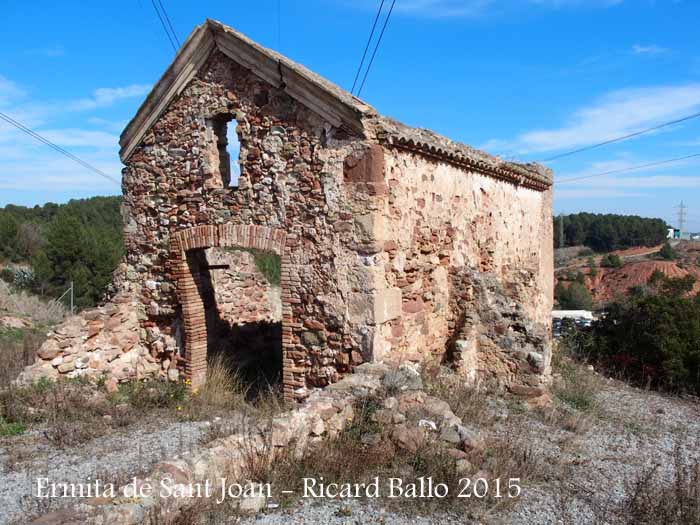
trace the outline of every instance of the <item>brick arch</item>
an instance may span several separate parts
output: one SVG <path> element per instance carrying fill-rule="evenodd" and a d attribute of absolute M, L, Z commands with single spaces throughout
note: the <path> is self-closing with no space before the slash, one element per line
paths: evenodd
<path fill-rule="evenodd" d="M 291 321 L 292 316 L 289 273 L 288 266 L 290 256 L 285 230 L 263 226 L 226 224 L 196 226 L 176 232 L 171 238 L 171 259 L 174 263 L 178 297 L 182 310 L 184 333 L 184 341 L 185 377 L 191 381 L 192 388 L 200 386 L 205 383 L 207 362 L 207 331 L 204 306 L 198 291 L 196 282 L 187 263 L 186 253 L 191 250 L 218 247 L 230 247 L 253 248 L 273 252 L 281 256 L 281 267 L 282 332 L 283 382 L 285 398 L 289 399 L 293 398 L 293 386 L 287 381 L 287 370 L 291 362 L 288 358 L 291 347 L 292 334 Z"/>

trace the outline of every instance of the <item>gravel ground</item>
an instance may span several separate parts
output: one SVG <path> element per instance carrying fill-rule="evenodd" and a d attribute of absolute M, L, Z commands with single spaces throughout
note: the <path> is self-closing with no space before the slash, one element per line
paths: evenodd
<path fill-rule="evenodd" d="M 576 425 L 564 424 L 560 418 L 549 418 L 534 412 L 526 412 L 502 401 L 495 401 L 498 423 L 483 430 L 487 436 L 510 436 L 528 442 L 541 458 L 547 469 L 546 481 L 533 484 L 524 479 L 522 497 L 507 509 L 496 509 L 479 519 L 479 523 L 494 524 L 612 523 L 609 510 L 620 503 L 630 482 L 646 469 L 657 465 L 660 473 L 670 478 L 677 446 L 687 459 L 700 459 L 700 403 L 633 388 L 619 382 L 598 377 L 597 407 L 583 414 Z M 138 423 L 121 432 L 102 437 L 74 449 L 58 450 L 52 448 L 39 431 L 1 441 L 0 459 L 6 467 L 0 487 L 0 523 L 20 520 L 26 513 L 41 510 L 35 503 L 22 502 L 36 476 L 48 476 L 52 481 L 79 482 L 96 475 L 123 480 L 145 470 L 163 458 L 192 453 L 209 423 L 177 423 L 152 420 Z M 381 500 L 307 500 L 286 508 L 268 508 L 258 515 L 249 517 L 231 517 L 230 523 L 265 525 L 300 524 L 443 524 L 474 523 L 468 515 L 442 510 L 426 517 L 417 516 L 406 506 L 408 515 L 402 513 L 399 505 L 384 507 Z M 29 458 L 16 463 L 23 451 L 19 446 L 31 451 Z"/>
<path fill-rule="evenodd" d="M 551 480 L 533 486 L 524 481 L 523 493 L 517 503 L 507 510 L 499 512 L 495 510 L 480 518 L 479 523 L 545 525 L 560 523 L 587 524 L 614 523 L 613 519 L 605 511 L 615 507 L 625 495 L 627 485 L 645 469 L 658 465 L 660 472 L 670 478 L 675 448 L 679 447 L 688 459 L 700 459 L 700 403 L 696 400 L 685 400 L 629 387 L 621 382 L 599 378 L 600 390 L 597 396 L 598 406 L 579 427 L 572 431 L 562 428 L 561 422 L 547 420 L 533 413 L 523 414 L 502 405 L 501 418 L 507 420 L 493 427 L 493 434 L 512 432 L 514 425 L 518 430 L 518 438 L 527 440 L 541 454 L 550 471 Z M 378 502 L 350 501 L 306 501 L 290 509 L 267 510 L 257 516 L 244 519 L 238 523 L 261 525 L 304 524 L 321 523 L 329 525 L 364 524 L 434 524 L 473 523 L 468 517 L 454 513 L 436 513 L 428 517 L 409 516 L 384 509 Z"/>
<path fill-rule="evenodd" d="M 626 494 L 629 486 L 644 471 L 657 466 L 659 474 L 670 480 L 672 476 L 676 447 L 687 462 L 700 459 L 700 404 L 696 398 L 687 400 L 632 388 L 618 381 L 602 380 L 602 388 L 597 396 L 598 406 L 585 430 L 572 432 L 535 422 L 522 428 L 530 438 L 544 440 L 549 449 L 547 453 L 548 461 L 561 467 L 560 480 L 524 492 L 524 497 L 514 510 L 495 522 L 540 524 L 563 523 L 600 523 L 613 521 L 604 511 L 617 506 Z"/>
<path fill-rule="evenodd" d="M 54 510 L 58 505 L 56 499 L 49 508 L 27 494 L 36 494 L 36 478 L 45 477 L 51 482 L 62 483 L 84 483 L 89 479 L 99 479 L 105 483 L 123 481 L 147 470 L 157 462 L 167 457 L 190 454 L 197 448 L 199 439 L 211 423 L 207 422 L 184 422 L 160 421 L 151 419 L 134 424 L 121 431 L 94 439 L 82 445 L 62 450 L 54 448 L 43 436 L 40 428 L 24 435 L 3 439 L 0 443 L 0 461 L 4 470 L 0 484 L 0 523 L 22 522 L 22 518 L 40 511 Z M 20 456 L 22 461 L 12 465 Z M 62 500 L 67 504 L 71 500 Z"/>
<path fill-rule="evenodd" d="M 408 516 L 389 511 L 377 504 L 352 500 L 344 502 L 323 503 L 306 501 L 293 508 L 275 512 L 269 510 L 254 517 L 246 518 L 237 523 L 252 525 L 359 525 L 425 525 L 442 524 L 446 525 L 467 524 L 472 522 L 464 517 L 456 514 L 442 513 L 428 517 L 414 516 Z"/>

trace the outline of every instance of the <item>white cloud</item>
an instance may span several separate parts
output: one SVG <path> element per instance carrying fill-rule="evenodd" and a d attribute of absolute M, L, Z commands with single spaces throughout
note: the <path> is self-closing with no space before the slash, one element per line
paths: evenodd
<path fill-rule="evenodd" d="M 77 110 L 87 110 L 110 106 L 121 100 L 144 96 L 150 91 L 151 86 L 147 84 L 133 84 L 124 87 L 108 88 L 99 88 L 94 91 L 92 97 L 88 98 L 80 99 L 69 104 L 70 109 Z"/>
<path fill-rule="evenodd" d="M 23 90 L 14 82 L 1 75 L 0 76 L 0 107 L 4 107 L 25 96 L 25 91 Z"/>
<path fill-rule="evenodd" d="M 118 142 L 119 136 L 101 131 L 96 131 L 73 128 L 63 128 L 59 129 L 42 130 L 41 135 L 50 141 L 62 146 L 69 147 L 87 147 L 97 149 L 110 149 Z"/>
<path fill-rule="evenodd" d="M 48 195 L 54 192 L 59 193 L 93 191 L 98 194 L 119 192 L 119 186 L 105 179 L 37 141 L 17 131 L 14 135 L 5 137 L 4 141 L 0 143 L 0 189 L 34 191 L 40 190 Z M 120 178 L 121 165 L 116 152 L 117 147 L 113 137 L 95 135 L 91 133 L 102 133 L 75 129 L 63 130 L 39 130 L 42 135 L 79 156 L 83 160 L 117 179 Z"/>
<path fill-rule="evenodd" d="M 700 159 L 690 159 L 667 165 L 644 168 L 633 172 L 613 173 L 606 175 L 599 174 L 651 163 L 649 159 L 630 158 L 628 157 L 590 163 L 585 169 L 575 172 L 557 174 L 555 178 L 554 195 L 556 201 L 571 199 L 599 199 L 652 198 L 662 190 L 700 190 L 700 175 L 669 174 L 672 172 L 685 169 L 682 173 L 689 173 L 688 167 L 700 165 Z"/>
<path fill-rule="evenodd" d="M 668 52 L 668 49 L 659 46 L 654 44 L 650 45 L 644 45 L 636 44 L 632 46 L 632 51 L 634 54 L 645 55 L 657 55 L 662 54 Z"/>
<path fill-rule="evenodd" d="M 118 156 L 118 133 L 123 128 L 124 120 L 108 120 L 89 113 L 92 110 L 115 106 L 125 100 L 144 96 L 150 89 L 149 85 L 135 84 L 122 87 L 97 89 L 88 97 L 65 101 L 35 102 L 23 88 L 5 77 L 0 77 L 0 105 L 4 112 L 26 125 L 50 141 L 69 150 L 86 162 L 119 180 L 122 166 Z M 0 190 L 40 193 L 50 199 L 52 194 L 65 194 L 91 192 L 97 194 L 114 194 L 120 191 L 119 186 L 82 167 L 3 121 L 0 121 Z M 88 113 L 83 118 L 78 118 L 75 114 L 76 110 Z M 72 124 L 64 127 L 58 123 L 68 121 Z M 82 128 L 80 122 L 85 122 L 87 126 Z M 88 129 L 92 125 L 98 129 Z"/>
<path fill-rule="evenodd" d="M 487 149 L 495 149 L 517 154 L 540 153 L 582 147 L 636 132 L 659 123 L 696 112 L 700 98 L 700 82 L 674 86 L 657 86 L 625 89 L 609 92 L 589 105 L 575 110 L 563 125 L 557 128 L 533 130 L 521 134 L 513 140 L 492 140 L 483 145 Z"/>
<path fill-rule="evenodd" d="M 555 184 L 564 184 L 568 187 L 575 185 L 581 185 L 589 187 L 646 188 L 678 188 L 697 187 L 700 183 L 700 176 L 665 175 L 669 172 L 700 164 L 700 157 L 680 161 L 659 166 L 649 166 L 631 171 L 620 171 L 624 170 L 631 170 L 637 166 L 653 164 L 654 160 L 628 157 L 592 162 L 584 169 L 574 172 L 557 173 L 555 177 Z M 577 179 L 567 183 L 567 179 Z M 614 172 L 607 175 L 600 174 Z"/>
<path fill-rule="evenodd" d="M 555 187 L 554 196 L 556 200 L 592 198 L 601 199 L 607 199 L 634 198 L 647 196 L 647 194 L 638 192 L 629 192 L 606 189 L 588 189 L 590 188 L 580 189 L 558 188 Z"/>
<path fill-rule="evenodd" d="M 98 117 L 91 117 L 87 119 L 89 123 L 102 128 L 108 131 L 116 133 L 121 133 L 127 125 L 128 120 L 119 120 L 115 121 L 102 118 Z"/>

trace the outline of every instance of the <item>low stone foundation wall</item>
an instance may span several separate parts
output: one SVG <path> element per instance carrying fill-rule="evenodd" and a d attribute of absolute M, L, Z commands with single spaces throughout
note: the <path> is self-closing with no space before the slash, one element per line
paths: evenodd
<path fill-rule="evenodd" d="M 185 497 L 159 498 L 157 490 L 154 496 L 141 496 L 133 492 L 133 487 L 159 487 L 162 479 L 175 491 L 185 491 L 191 484 L 209 481 L 213 487 L 224 476 L 230 483 L 246 481 L 246 466 L 252 456 L 257 461 L 273 462 L 279 453 L 294 452 L 299 455 L 323 439 L 335 437 L 354 421 L 356 400 L 383 391 L 385 395 L 381 406 L 372 417 L 387 429 L 394 445 L 412 454 L 429 443 L 432 448 L 441 447 L 456 460 L 456 467 L 466 475 L 472 474 L 466 451 L 475 449 L 482 450 L 487 446 L 478 430 L 470 427 L 454 414 L 448 404 L 423 392 L 421 375 L 412 367 L 405 364 L 395 369 L 379 364 L 362 364 L 355 372 L 323 390 L 312 393 L 304 405 L 275 417 L 269 422 L 258 422 L 235 434 L 214 441 L 204 450 L 194 455 L 160 462 L 148 475 L 120 488 L 116 498 L 93 498 L 73 507 L 48 514 L 35 521 L 35 525 L 53 523 L 86 523 L 104 525 L 133 525 L 145 523 L 167 523 L 174 519 L 183 508 L 196 502 L 195 498 Z M 265 497 L 255 496 L 239 501 L 241 510 L 258 511 L 266 505 Z M 427 418 L 413 421 L 405 415 L 417 410 Z"/>

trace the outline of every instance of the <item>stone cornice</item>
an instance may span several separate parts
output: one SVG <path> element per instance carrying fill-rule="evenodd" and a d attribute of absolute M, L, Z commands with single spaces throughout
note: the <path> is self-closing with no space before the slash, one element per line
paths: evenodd
<path fill-rule="evenodd" d="M 539 164 L 522 164 L 503 161 L 499 158 L 475 149 L 463 144 L 454 142 L 431 131 L 408 127 L 390 119 L 380 117 L 375 124 L 375 131 L 378 141 L 385 146 L 410 152 L 447 163 L 468 171 L 472 171 L 517 185 L 540 191 L 546 191 L 552 186 L 553 180 L 551 170 Z"/>

